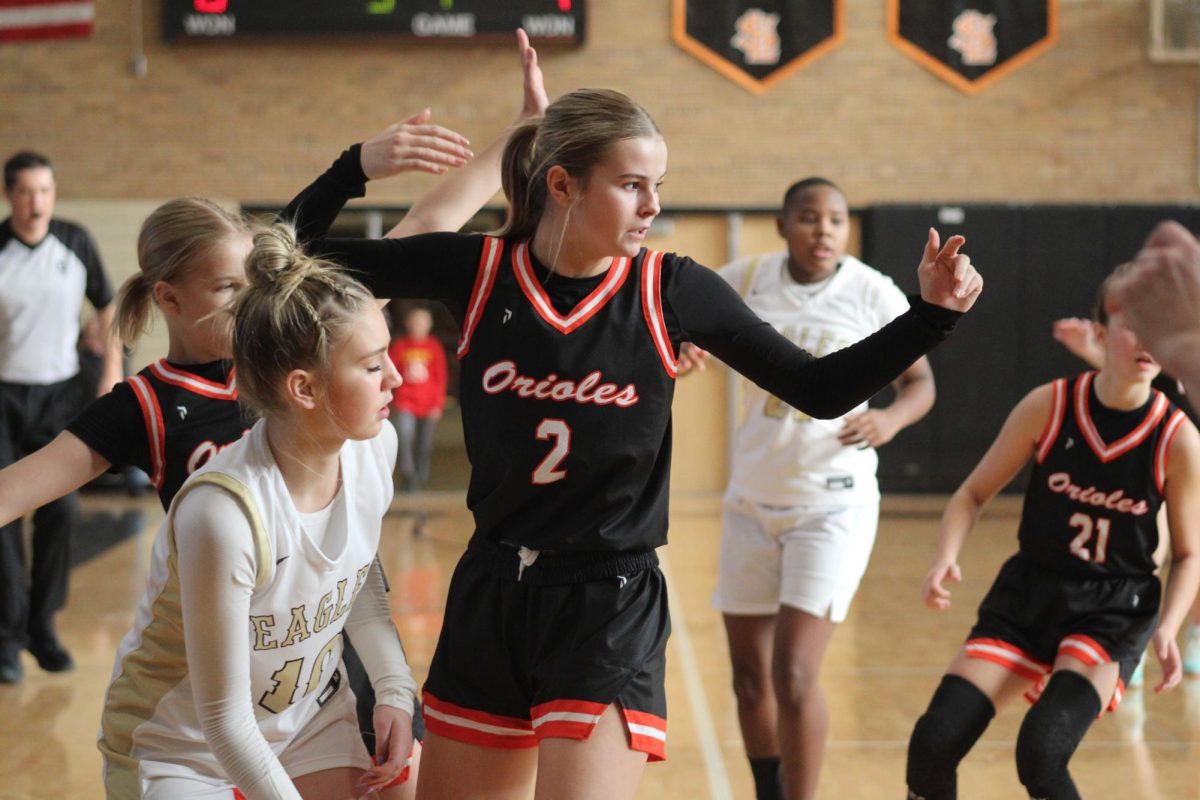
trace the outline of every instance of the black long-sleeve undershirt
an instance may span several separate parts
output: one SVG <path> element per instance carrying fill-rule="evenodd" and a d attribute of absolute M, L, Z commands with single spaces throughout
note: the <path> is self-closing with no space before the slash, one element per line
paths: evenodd
<path fill-rule="evenodd" d="M 910 310 L 876 333 L 843 350 L 818 358 L 799 348 L 756 316 L 729 285 L 712 271 L 687 258 L 669 254 L 663 260 L 662 283 L 664 314 L 675 350 L 682 341 L 690 341 L 712 352 L 729 366 L 800 411 L 819 418 L 835 418 L 853 409 L 894 380 L 900 373 L 949 334 L 961 314 L 915 299 Z M 400 239 L 382 240 L 329 239 L 314 244 L 318 251 L 352 269 L 378 297 L 417 297 L 444 301 L 461 323 L 474 284 L 484 237 L 470 234 L 434 233 Z M 533 264 L 556 307 L 569 308 L 599 282 L 602 277 L 576 279 L 553 274 L 537 263 Z"/>

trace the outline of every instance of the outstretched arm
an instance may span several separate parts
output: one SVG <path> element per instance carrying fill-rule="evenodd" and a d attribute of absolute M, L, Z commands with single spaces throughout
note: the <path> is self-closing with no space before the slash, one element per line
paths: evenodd
<path fill-rule="evenodd" d="M 965 254 L 958 253 L 964 237 L 954 236 L 942 247 L 935 231 L 930 231 L 918 272 L 922 295 L 909 310 L 874 334 L 846 348 L 819 358 L 801 350 L 753 313 L 733 289 L 713 271 L 686 263 L 674 271 L 664 289 L 670 311 L 679 325 L 680 339 L 690 340 L 789 405 L 814 417 L 830 419 L 846 414 L 910 368 L 913 363 L 946 337 L 961 314 L 972 306 L 982 288 L 982 281 Z"/>
<path fill-rule="evenodd" d="M 0 470 L 0 526 L 19 519 L 40 507 L 79 488 L 110 468 L 111 464 L 71 432 L 63 432 L 43 448 Z"/>
<path fill-rule="evenodd" d="M 385 235 L 389 238 L 397 238 L 421 233 L 458 230 L 500 189 L 501 159 L 509 138 L 508 129 L 456 173 L 443 180 L 419 198 L 402 221 Z M 536 51 L 530 45 L 525 31 L 517 29 L 518 53 L 521 61 L 523 84 L 522 104 L 514 124 L 543 114 L 548 103 L 542 72 L 538 64 Z"/>
<path fill-rule="evenodd" d="M 1022 399 L 1010 414 L 996 439 L 972 472 L 951 498 L 941 520 L 936 554 L 921 590 L 926 605 L 937 610 L 950 608 L 950 592 L 944 586 L 945 581 L 961 581 L 961 570 L 957 562 L 963 543 L 975 524 L 983 508 L 1017 473 L 1033 454 L 1037 441 L 1050 415 L 1053 401 L 1052 386 L 1048 384 L 1036 388 Z"/>

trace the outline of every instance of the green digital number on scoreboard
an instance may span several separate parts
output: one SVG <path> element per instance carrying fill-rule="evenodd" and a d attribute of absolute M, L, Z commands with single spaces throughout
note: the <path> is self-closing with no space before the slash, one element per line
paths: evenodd
<path fill-rule="evenodd" d="M 372 34 L 418 38 L 463 39 L 510 37 L 517 27 L 523 27 L 535 42 L 583 43 L 585 22 L 584 0 L 163 0 L 163 36 L 167 41 L 210 40 L 282 34 L 341 35 Z"/>

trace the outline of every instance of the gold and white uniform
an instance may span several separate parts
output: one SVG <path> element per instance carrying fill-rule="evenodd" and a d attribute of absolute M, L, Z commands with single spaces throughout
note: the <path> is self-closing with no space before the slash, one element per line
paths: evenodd
<path fill-rule="evenodd" d="M 868 562 L 877 527 L 879 492 L 876 472 L 879 460 L 874 449 L 842 445 L 837 439 L 845 418 L 820 420 L 799 412 L 753 384 L 742 381 L 742 416 L 734 441 L 731 475 L 725 501 L 720 569 L 712 605 L 729 614 L 774 614 L 781 603 L 839 623 L 844 617 Z M 819 357 L 848 346 L 879 330 L 908 309 L 908 301 L 891 279 L 853 257 L 845 257 L 832 277 L 814 284 L 798 284 L 787 271 L 787 252 L 738 259 L 718 272 L 741 295 L 752 310 L 797 345 Z M 866 411 L 866 403 L 850 413 Z"/>
<path fill-rule="evenodd" d="M 415 687 L 391 619 L 382 576 L 376 560 L 381 519 L 392 498 L 392 471 L 396 449 L 395 432 L 389 424 L 371 441 L 347 441 L 340 452 L 341 487 L 327 510 L 306 516 L 297 511 L 266 441 L 266 421 L 260 421 L 249 433 L 190 477 L 174 501 L 154 543 L 149 581 L 132 629 L 119 646 L 98 740 L 105 762 L 105 783 L 109 798 L 178 797 L 182 786 L 196 785 L 195 796 L 234 785 L 248 798 L 299 798 L 289 777 L 339 766 L 367 767 L 371 764 L 358 735 L 353 698 L 340 665 L 343 627 L 351 632 L 376 689 L 378 703 L 410 709 Z"/>

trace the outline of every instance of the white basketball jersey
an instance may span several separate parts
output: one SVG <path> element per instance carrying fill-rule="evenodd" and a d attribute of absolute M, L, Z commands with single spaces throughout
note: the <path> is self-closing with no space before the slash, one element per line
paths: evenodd
<path fill-rule="evenodd" d="M 308 537 L 267 444 L 262 420 L 246 435 L 187 479 L 158 533 L 153 548 L 149 585 L 137 612 L 134 626 L 119 647 L 106 702 L 100 746 L 106 758 L 111 791 L 113 770 L 131 771 L 130 780 L 137 780 L 137 760 L 148 759 L 179 767 L 184 772 L 219 776 L 223 773 L 205 741 L 195 710 L 184 645 L 177 559 L 172 523 L 174 509 L 191 488 L 210 482 L 230 491 L 247 513 L 254 530 L 257 576 L 246 627 L 251 657 L 250 692 L 259 729 L 278 756 L 332 694 L 339 690 L 336 675 L 343 648 L 340 634 L 354 600 L 365 581 L 378 548 L 381 522 L 393 493 L 388 457 L 381 439 L 345 442 L 340 455 L 343 485 L 331 511 L 326 542 L 342 542 L 341 553 L 329 558 Z"/>
<path fill-rule="evenodd" d="M 772 505 L 838 505 L 876 500 L 880 496 L 875 473 L 879 461 L 873 448 L 842 447 L 837 438 L 843 419 L 817 420 L 795 410 L 749 382 L 742 381 L 742 418 L 736 434 L 729 492 L 752 501 Z M 891 279 L 849 255 L 829 280 L 813 285 L 799 284 L 787 272 L 787 252 L 739 259 L 719 270 L 719 274 L 739 292 L 752 310 L 798 346 L 819 357 L 848 346 L 879 330 L 908 309 L 907 299 Z M 867 409 L 864 403 L 854 413 Z"/>

